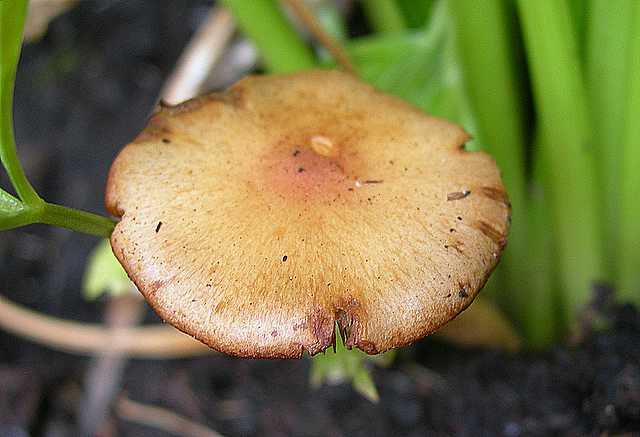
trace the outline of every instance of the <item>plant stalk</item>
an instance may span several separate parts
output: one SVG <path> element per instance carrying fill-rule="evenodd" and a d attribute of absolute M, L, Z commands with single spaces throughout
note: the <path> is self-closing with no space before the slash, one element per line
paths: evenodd
<path fill-rule="evenodd" d="M 43 202 L 26 177 L 18 158 L 15 141 L 13 121 L 13 89 L 21 48 L 23 31 L 27 8 L 28 0 L 8 0 L 0 2 L 0 114 L 0 158 L 20 199 L 29 205 L 35 205 Z"/>
<path fill-rule="evenodd" d="M 554 239 L 557 245 L 557 262 L 563 295 L 566 318 L 573 326 L 581 309 L 590 299 L 592 282 L 604 279 L 603 254 L 595 183 L 592 150 L 588 148 L 592 140 L 589 129 L 585 94 L 580 63 L 568 5 L 565 0 L 539 0 L 535 1 L 519 0 L 518 4 L 531 73 L 541 140 L 539 156 L 542 160 L 545 192 L 549 196 Z"/>
<path fill-rule="evenodd" d="M 62 227 L 79 232 L 104 238 L 109 238 L 115 226 L 115 222 L 109 218 L 87 212 L 49 203 L 45 203 L 39 221 L 41 223 Z"/>
<path fill-rule="evenodd" d="M 369 22 L 375 31 L 379 33 L 390 33 L 402 31 L 406 28 L 406 23 L 402 11 L 396 3 L 396 0 L 362 0 L 362 5 Z"/>
<path fill-rule="evenodd" d="M 285 73 L 308 69 L 315 67 L 316 63 L 315 57 L 309 47 L 305 44 L 282 12 L 276 0 L 222 0 L 223 4 L 231 10 L 238 25 L 249 38 L 254 41 L 258 48 L 267 69 L 273 73 Z"/>
<path fill-rule="evenodd" d="M 636 0 L 614 0 L 614 5 L 608 0 L 592 0 L 590 4 L 591 13 L 588 24 L 586 67 L 589 103 L 593 127 L 594 143 L 598 166 L 598 176 L 601 182 L 600 198 L 603 206 L 604 242 L 608 274 L 616 274 L 616 246 L 621 235 L 619 217 L 621 201 L 620 176 L 622 165 L 622 146 L 625 134 L 625 113 L 629 81 L 631 80 L 630 69 L 632 61 L 630 50 L 633 34 L 633 12 Z"/>
<path fill-rule="evenodd" d="M 524 149 L 526 145 L 523 109 L 523 91 L 518 84 L 523 82 L 518 74 L 515 49 L 512 44 L 516 31 L 510 22 L 506 5 L 502 0 L 487 0 L 482 2 L 465 1 L 454 1 L 449 3 L 458 45 L 458 51 L 464 74 L 464 83 L 486 147 L 500 167 L 512 206 L 512 224 L 507 249 L 502 263 L 506 271 L 506 286 L 500 300 L 510 314 L 516 318 L 521 326 L 530 326 L 525 320 L 530 312 L 532 303 L 529 298 L 533 293 L 529 279 L 531 260 L 527 228 L 527 214 L 528 208 L 525 191 Z M 527 337 L 532 333 L 526 332 Z"/>
<path fill-rule="evenodd" d="M 640 204 L 638 200 L 638 193 L 640 189 L 640 124 L 637 119 L 640 111 L 640 5 L 634 1 L 631 47 L 629 53 L 628 85 L 627 92 L 625 122 L 623 138 L 622 163 L 620 190 L 620 223 L 617 259 L 619 269 L 618 273 L 619 283 L 619 298 L 624 301 L 632 302 L 640 306 L 640 272 L 638 264 L 640 257 Z"/>

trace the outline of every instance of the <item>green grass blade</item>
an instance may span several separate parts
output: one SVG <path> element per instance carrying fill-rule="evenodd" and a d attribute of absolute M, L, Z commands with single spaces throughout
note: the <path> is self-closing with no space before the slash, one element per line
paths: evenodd
<path fill-rule="evenodd" d="M 620 173 L 624 130 L 624 117 L 630 66 L 632 57 L 629 52 L 633 35 L 633 9 L 638 4 L 635 0 L 591 0 L 586 51 L 586 67 L 589 104 L 593 129 L 595 154 L 598 165 L 598 173 L 601 183 L 600 193 L 603 210 L 604 249 L 606 254 L 607 270 L 611 276 L 615 271 L 617 263 L 615 258 L 616 244 L 619 238 Z"/>
<path fill-rule="evenodd" d="M 532 301 L 530 307 L 526 309 L 526 316 L 523 321 L 522 328 L 526 332 L 529 346 L 535 349 L 541 349 L 557 340 L 566 327 L 562 324 L 560 318 L 564 316 L 557 308 L 561 300 L 559 293 L 555 264 L 555 259 L 550 255 L 556 253 L 553 236 L 549 229 L 553 229 L 551 217 L 550 199 L 545 190 L 543 182 L 548 176 L 543 173 L 548 169 L 539 157 L 542 147 L 539 143 L 540 137 L 535 137 L 534 142 L 535 148 L 534 165 L 527 214 L 530 250 L 527 258 L 530 262 L 527 278 L 535 297 Z"/>
<path fill-rule="evenodd" d="M 402 12 L 395 0 L 362 0 L 362 5 L 369 21 L 374 30 L 380 33 L 389 33 L 403 31 L 406 27 L 406 23 Z"/>
<path fill-rule="evenodd" d="M 525 192 L 525 177 L 524 158 L 525 136 L 523 109 L 523 92 L 519 84 L 523 82 L 516 68 L 516 55 L 513 40 L 517 37 L 505 3 L 501 0 L 488 0 L 481 2 L 453 1 L 449 2 L 465 84 L 473 111 L 487 149 L 498 163 L 513 206 L 511 227 L 508 246 L 501 264 L 506 272 L 507 282 L 501 301 L 511 315 L 515 317 L 521 325 L 526 326 L 525 319 L 528 312 L 533 311 L 531 307 L 539 302 L 532 303 L 529 298 L 532 294 L 528 268 L 531 264 L 527 227 L 527 204 Z"/>
<path fill-rule="evenodd" d="M 21 49 L 24 21 L 26 16 L 27 0 L 2 0 L 0 4 L 0 133 L 0 158 L 18 195 L 25 203 L 34 205 L 42 202 L 32 186 L 27 179 L 18 158 L 14 136 L 13 117 L 13 96 L 16 71 Z"/>
<path fill-rule="evenodd" d="M 313 68 L 317 63 L 311 50 L 302 40 L 280 9 L 277 0 L 222 0 L 223 4 L 231 10 L 236 21 L 244 33 L 254 41 L 258 48 L 267 69 L 273 73 L 282 73 L 291 72 Z"/>
<path fill-rule="evenodd" d="M 430 18 L 434 7 L 435 0 L 422 0 L 418 1 L 414 0 L 395 0 L 399 8 L 402 12 L 408 28 L 416 29 L 419 28 L 423 28 Z"/>
<path fill-rule="evenodd" d="M 620 299 L 640 305 L 640 203 L 637 196 L 640 191 L 640 124 L 639 120 L 640 112 L 640 5 L 635 1 L 633 15 L 633 30 L 630 54 L 628 93 L 626 103 L 625 126 L 623 140 L 623 161 L 620 194 L 620 231 L 617 258 L 619 269 Z"/>
<path fill-rule="evenodd" d="M 531 73 L 541 140 L 540 158 L 545 168 L 544 188 L 549 197 L 554 238 L 556 242 L 558 258 L 554 262 L 558 265 L 567 321 L 575 322 L 578 312 L 589 299 L 593 281 L 604 279 L 602 243 L 600 236 L 600 225 L 594 176 L 593 152 L 589 148 L 591 141 L 582 73 L 568 5 L 563 0 L 519 0 L 518 4 Z"/>
<path fill-rule="evenodd" d="M 589 25 L 589 19 L 593 16 L 590 7 L 590 2 L 587 0 L 568 0 L 568 4 L 571 18 L 573 31 L 580 61 L 584 61 L 585 57 L 587 38 L 587 29 Z"/>

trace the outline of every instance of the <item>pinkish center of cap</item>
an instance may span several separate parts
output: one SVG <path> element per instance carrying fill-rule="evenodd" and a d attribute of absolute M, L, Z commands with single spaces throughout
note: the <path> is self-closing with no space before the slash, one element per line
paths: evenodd
<path fill-rule="evenodd" d="M 284 197 L 296 199 L 304 199 L 328 196 L 335 197 L 337 193 L 347 194 L 349 190 L 356 187 L 357 178 L 349 170 L 353 165 L 353 157 L 346 156 L 339 143 L 324 135 L 312 135 L 299 143 L 287 141 L 288 144 L 278 144 L 264 159 L 264 170 L 265 186 Z"/>

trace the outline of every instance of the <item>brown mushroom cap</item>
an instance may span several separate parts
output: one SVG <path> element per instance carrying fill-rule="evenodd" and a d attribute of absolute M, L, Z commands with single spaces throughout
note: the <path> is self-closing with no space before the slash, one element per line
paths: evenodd
<path fill-rule="evenodd" d="M 213 94 L 155 113 L 146 129 L 119 154 L 110 171 L 105 204 L 113 214 L 122 218 L 110 239 L 115 253 L 142 293 L 163 319 L 221 352 L 248 357 L 301 357 L 304 351 L 315 354 L 334 344 L 336 322 L 348 345 L 372 354 L 408 344 L 434 331 L 469 305 L 494 268 L 506 241 L 510 209 L 496 164 L 486 153 L 465 151 L 462 144 L 470 137 L 458 126 L 429 116 L 398 98 L 385 95 L 356 79 L 339 72 L 317 71 L 297 74 L 246 78 L 222 94 Z"/>

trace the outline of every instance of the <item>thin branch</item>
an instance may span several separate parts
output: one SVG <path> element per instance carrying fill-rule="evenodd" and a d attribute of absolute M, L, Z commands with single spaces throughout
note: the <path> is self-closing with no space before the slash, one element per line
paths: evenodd
<path fill-rule="evenodd" d="M 290 9 L 314 38 L 328 51 L 335 60 L 337 64 L 341 66 L 345 71 L 355 75 L 356 72 L 346 52 L 340 44 L 330 35 L 326 32 L 314 14 L 305 3 L 304 0 L 282 0 Z"/>
<path fill-rule="evenodd" d="M 120 328 L 111 330 L 98 325 L 67 321 L 44 315 L 17 305 L 0 295 L 0 328 L 13 334 L 54 349 L 86 355 L 99 355 L 105 353 L 105 344 L 111 344 L 110 353 L 116 352 L 131 357 L 153 359 L 179 358 L 204 355 L 213 352 L 207 346 L 168 326 L 160 326 L 133 328 Z"/>
<path fill-rule="evenodd" d="M 107 417 L 111 406 L 121 389 L 123 373 L 127 362 L 127 357 L 117 352 L 112 352 L 112 344 L 108 343 L 104 345 L 104 353 L 94 358 L 88 368 L 85 377 L 85 391 L 84 398 L 78 408 L 78 419 L 80 435 L 85 436 L 97 435 L 100 428 Z M 120 328 L 131 328 L 140 322 L 144 314 L 144 305 L 142 297 L 131 294 L 111 297 L 108 302 L 105 313 L 105 324 L 107 329 L 112 330 Z"/>
<path fill-rule="evenodd" d="M 118 401 L 116 405 L 116 412 L 119 417 L 124 420 L 158 429 L 176 435 L 194 437 L 223 437 L 219 433 L 191 420 L 163 408 L 145 405 L 131 400 L 123 396 Z"/>
<path fill-rule="evenodd" d="M 163 94 L 163 101 L 171 105 L 176 105 L 192 98 L 198 94 L 203 83 L 213 68 L 222 56 L 235 31 L 233 18 L 228 10 L 222 7 L 217 7 L 212 9 L 208 17 L 191 40 L 183 53 L 177 66 L 167 82 Z"/>

